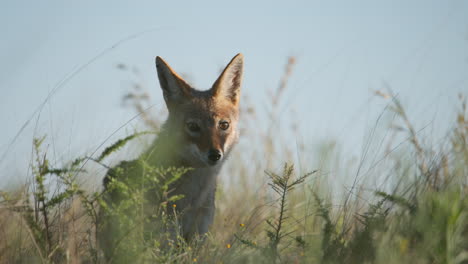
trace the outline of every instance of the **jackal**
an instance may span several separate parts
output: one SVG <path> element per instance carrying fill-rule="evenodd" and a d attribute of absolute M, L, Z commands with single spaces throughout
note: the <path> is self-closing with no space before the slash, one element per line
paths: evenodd
<path fill-rule="evenodd" d="M 243 54 L 237 54 L 226 67 L 210 89 L 204 91 L 196 90 L 185 81 L 160 57 L 156 57 L 156 67 L 160 85 L 162 89 L 165 102 L 169 113 L 168 117 L 156 139 L 148 150 L 142 154 L 151 166 L 174 167 L 188 167 L 193 169 L 185 174 L 170 186 L 171 195 L 183 195 L 182 199 L 176 201 L 174 207 L 179 217 L 179 227 L 184 238 L 188 241 L 197 234 L 205 234 L 213 221 L 215 208 L 216 179 L 222 165 L 238 138 L 238 129 L 240 90 L 243 72 Z M 134 161 L 126 161 L 114 168 L 109 170 L 104 180 L 105 189 L 116 174 L 116 168 L 126 171 L 135 170 Z M 111 192 L 106 199 L 118 204 L 118 195 Z M 101 243 L 109 243 L 106 247 L 113 246 L 112 241 L 101 241 Z"/>

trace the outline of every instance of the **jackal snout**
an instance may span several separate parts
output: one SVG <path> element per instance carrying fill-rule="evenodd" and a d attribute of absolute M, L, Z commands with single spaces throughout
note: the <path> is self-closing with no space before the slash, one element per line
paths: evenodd
<path fill-rule="evenodd" d="M 221 159 L 222 158 L 222 154 L 220 150 L 214 149 L 210 149 L 208 153 L 208 157 L 211 163 L 215 163 Z"/>
<path fill-rule="evenodd" d="M 179 141 L 182 143 L 180 155 L 186 161 L 187 165 L 195 167 L 202 167 L 213 166 L 221 163 L 226 155 L 230 150 L 237 135 L 236 130 L 226 131 L 210 131 L 207 129 L 200 128 L 200 131 L 195 133 L 187 130 L 184 138 Z"/>

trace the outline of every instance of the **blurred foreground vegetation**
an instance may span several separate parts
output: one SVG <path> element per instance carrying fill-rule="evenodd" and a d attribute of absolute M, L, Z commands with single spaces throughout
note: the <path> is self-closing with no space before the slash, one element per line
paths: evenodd
<path fill-rule="evenodd" d="M 111 187 L 118 190 L 124 202 L 118 207 L 109 207 L 103 198 L 100 186 L 91 189 L 81 181 L 83 174 L 91 174 L 89 162 L 108 170 L 107 162 L 114 153 L 149 133 L 135 133 L 110 145 L 97 157 L 82 156 L 59 167 L 50 164 L 44 143 L 48 137 L 34 139 L 34 158 L 31 162 L 31 178 L 22 188 L 0 191 L 0 263 L 106 263 L 101 250 L 100 210 L 107 210 L 128 232 L 122 235 L 113 263 L 375 263 L 468 263 L 468 122 L 466 100 L 462 95 L 457 116 L 443 143 L 435 146 L 428 139 L 420 138 L 398 98 L 392 95 L 378 92 L 389 100 L 389 108 L 401 124 L 398 128 L 409 147 L 397 152 L 390 148 L 384 157 L 386 164 L 381 170 L 369 170 L 367 178 L 377 177 L 385 180 L 381 188 L 371 188 L 355 180 L 346 192 L 338 192 L 321 166 L 306 172 L 290 163 L 276 164 L 278 157 L 286 159 L 292 152 L 271 127 L 252 135 L 251 128 L 255 126 L 255 108 L 244 98 L 242 122 L 245 137 L 262 145 L 251 157 L 245 157 L 242 151 L 252 145 L 239 144 L 223 171 L 233 182 L 220 186 L 216 197 L 217 209 L 215 223 L 207 236 L 188 243 L 179 238 L 170 238 L 163 227 L 175 225 L 177 220 L 166 216 L 172 201 L 181 197 L 172 197 L 167 187 L 170 182 L 183 175 L 184 170 L 176 168 L 154 168 L 147 163 L 145 172 L 137 172 L 126 180 L 113 182 Z M 142 119 L 152 131 L 158 131 L 161 121 L 144 111 L 149 100 L 142 90 L 136 89 L 123 98 L 142 115 Z M 272 121 L 278 113 L 277 105 L 295 61 L 291 57 L 279 86 L 271 95 L 272 108 L 267 111 Z M 331 166 L 341 170 L 346 178 L 357 179 L 363 161 L 357 162 L 357 169 L 352 169 L 329 158 Z M 149 219 L 145 189 L 158 189 L 158 203 L 153 205 Z M 327 157 L 333 147 L 327 145 L 318 154 Z"/>

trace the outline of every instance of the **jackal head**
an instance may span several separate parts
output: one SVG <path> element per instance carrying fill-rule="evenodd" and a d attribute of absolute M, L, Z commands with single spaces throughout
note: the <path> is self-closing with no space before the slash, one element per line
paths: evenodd
<path fill-rule="evenodd" d="M 206 167 L 219 164 L 228 153 L 238 138 L 237 123 L 238 125 L 240 91 L 243 72 L 243 54 L 237 54 L 226 67 L 210 89 L 203 91 L 196 90 L 185 81 L 160 57 L 156 57 L 156 66 L 159 80 L 167 107 L 169 111 L 169 116 L 165 126 L 166 131 L 177 141 L 174 146 L 177 157 L 183 160 L 185 164 L 194 167 Z"/>

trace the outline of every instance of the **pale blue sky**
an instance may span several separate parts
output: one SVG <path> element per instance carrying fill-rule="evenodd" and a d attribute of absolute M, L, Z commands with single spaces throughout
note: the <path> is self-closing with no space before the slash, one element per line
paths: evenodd
<path fill-rule="evenodd" d="M 0 43 L 0 118 L 2 126 L 0 133 L 0 161 L 3 183 L 11 180 L 11 175 L 23 174 L 30 157 L 32 135 L 46 133 L 55 140 L 54 153 L 57 159 L 66 160 L 92 150 L 108 136 L 133 116 L 133 112 L 120 106 L 121 97 L 127 90 L 130 77 L 116 70 L 115 65 L 121 63 L 137 67 L 158 108 L 164 108 L 155 72 L 154 57 L 158 55 L 166 59 L 176 71 L 189 74 L 195 86 L 205 89 L 211 85 L 221 68 L 238 52 L 244 53 L 246 66 L 243 92 L 262 108 L 269 103 L 263 99 L 266 89 L 276 88 L 288 55 L 295 55 L 298 60 L 282 105 L 283 110 L 294 109 L 302 125 L 297 138 L 303 141 L 312 142 L 326 138 L 336 138 L 350 149 L 358 148 L 370 126 L 383 108 L 385 101 L 372 97 L 372 90 L 383 88 L 383 82 L 389 83 L 408 108 L 411 117 L 419 126 L 432 119 L 435 124 L 449 125 L 447 119 L 456 110 L 456 93 L 468 91 L 468 1 L 245 1 L 76 1 L 72 3 L 61 1 L 3 1 L 0 10 L 0 24 L 2 39 Z M 57 84 L 85 64 L 83 69 L 57 89 L 42 111 L 40 117 L 36 116 L 13 143 L 14 137 Z"/>

